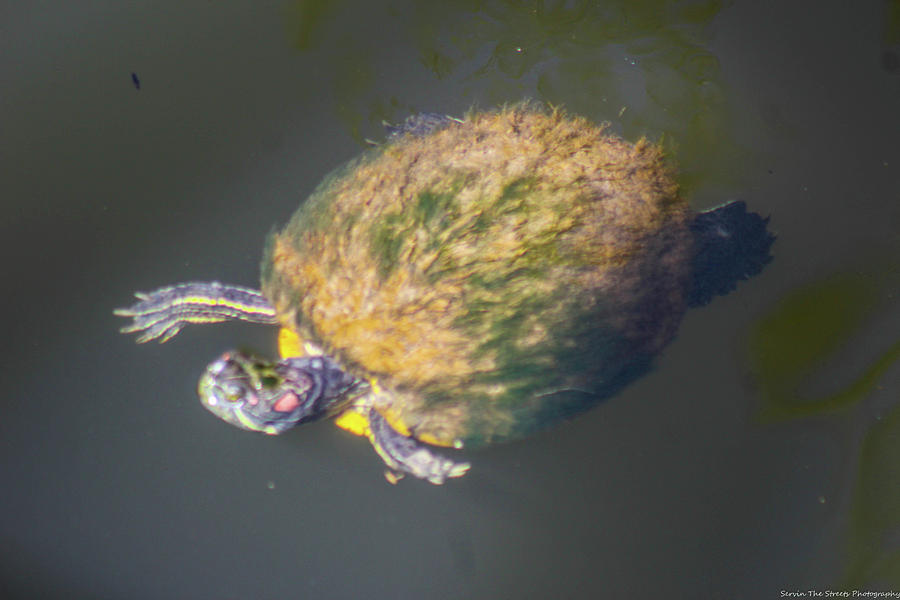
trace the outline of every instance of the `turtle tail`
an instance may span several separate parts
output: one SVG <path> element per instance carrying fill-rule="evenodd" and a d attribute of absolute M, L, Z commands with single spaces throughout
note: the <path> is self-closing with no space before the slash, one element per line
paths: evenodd
<path fill-rule="evenodd" d="M 747 211 L 745 201 L 733 201 L 711 210 L 698 213 L 689 226 L 694 237 L 695 253 L 693 260 L 693 282 L 689 299 L 690 306 L 701 306 L 707 304 L 714 296 L 726 294 L 733 290 L 739 281 L 748 279 L 757 274 L 773 259 L 769 251 L 776 237 L 767 230 L 768 219 L 756 213 Z"/>

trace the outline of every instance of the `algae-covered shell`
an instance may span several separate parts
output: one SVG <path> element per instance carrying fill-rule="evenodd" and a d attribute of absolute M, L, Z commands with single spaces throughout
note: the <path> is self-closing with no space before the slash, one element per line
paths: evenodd
<path fill-rule="evenodd" d="M 633 144 L 584 119 L 526 104 L 489 112 L 475 112 L 425 135 L 399 135 L 331 174 L 302 205 L 284 229 L 270 237 L 263 261 L 262 290 L 274 305 L 282 323 L 332 356 L 354 375 L 379 382 L 374 401 L 379 411 L 417 438 L 441 445 L 469 446 L 516 437 L 591 406 L 642 370 L 673 336 L 685 310 L 692 248 L 687 208 L 658 145 L 642 140 Z"/>

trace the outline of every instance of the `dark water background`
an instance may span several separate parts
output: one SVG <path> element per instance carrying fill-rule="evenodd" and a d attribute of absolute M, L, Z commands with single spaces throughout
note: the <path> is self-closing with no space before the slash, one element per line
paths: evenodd
<path fill-rule="evenodd" d="M 5 3 L 0 13 L 0 242 L 4 271 L 0 437 L 0 593 L 11 598 L 584 598 L 779 598 L 783 590 L 900 589 L 900 329 L 900 134 L 900 3 L 893 1 L 578 2 L 382 1 L 54 2 Z M 262 241 L 330 169 L 360 152 L 366 138 L 381 138 L 381 123 L 421 110 L 460 114 L 473 105 L 486 107 L 527 97 L 559 103 L 631 137 L 663 138 L 682 164 L 684 187 L 698 210 L 738 197 L 771 219 L 779 236 L 772 265 L 733 294 L 691 314 L 653 372 L 586 416 L 522 442 L 471 453 L 473 472 L 442 487 L 406 480 L 390 486 L 370 445 L 323 422 L 274 440 L 229 428 L 202 411 L 193 389 L 206 362 L 239 342 L 274 354 L 274 331 L 241 324 L 189 329 L 166 345 L 136 346 L 111 313 L 135 291 L 177 281 L 213 279 L 255 285 Z"/>

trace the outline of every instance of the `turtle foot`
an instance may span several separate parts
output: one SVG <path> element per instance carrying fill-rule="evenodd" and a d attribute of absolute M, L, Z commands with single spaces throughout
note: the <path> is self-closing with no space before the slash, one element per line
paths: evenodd
<path fill-rule="evenodd" d="M 391 483 L 395 483 L 407 474 L 440 485 L 447 479 L 460 477 L 466 474 L 471 466 L 468 462 L 457 462 L 435 453 L 428 446 L 398 432 L 375 410 L 371 409 L 368 414 L 369 438 L 376 450 L 388 467 L 384 477 Z"/>
<path fill-rule="evenodd" d="M 157 339 L 162 343 L 172 338 L 188 323 L 212 323 L 235 319 L 266 324 L 276 324 L 275 310 L 258 290 L 214 282 L 206 283 L 193 282 L 159 288 L 150 292 L 136 292 L 134 296 L 140 300 L 131 306 L 114 310 L 114 315 L 133 318 L 132 323 L 120 329 L 121 333 L 139 333 L 138 344 Z"/>

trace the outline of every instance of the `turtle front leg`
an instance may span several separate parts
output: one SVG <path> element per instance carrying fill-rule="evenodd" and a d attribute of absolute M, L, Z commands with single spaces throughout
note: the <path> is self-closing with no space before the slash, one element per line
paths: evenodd
<path fill-rule="evenodd" d="M 368 427 L 366 434 L 375 449 L 389 468 L 385 475 L 389 482 L 394 483 L 407 474 L 426 480 L 434 484 L 443 484 L 446 479 L 460 477 L 466 474 L 470 467 L 468 462 L 456 462 L 435 453 L 426 445 L 395 430 L 374 408 L 370 408 L 367 415 Z"/>
<path fill-rule="evenodd" d="M 385 122 L 382 123 L 388 133 L 388 139 L 398 138 L 407 134 L 417 137 L 424 137 L 438 130 L 448 126 L 454 123 L 463 123 L 461 119 L 438 113 L 426 112 L 409 116 L 401 123 L 396 125 Z"/>
<path fill-rule="evenodd" d="M 140 333 L 137 342 L 142 343 L 158 338 L 161 344 L 176 335 L 187 323 L 212 323 L 235 319 L 264 324 L 277 324 L 275 309 L 260 291 L 249 288 L 212 282 L 193 282 L 159 288 L 150 292 L 135 292 L 138 302 L 129 307 L 114 310 L 114 315 L 134 318 L 132 323 L 120 329 L 121 333 Z"/>

